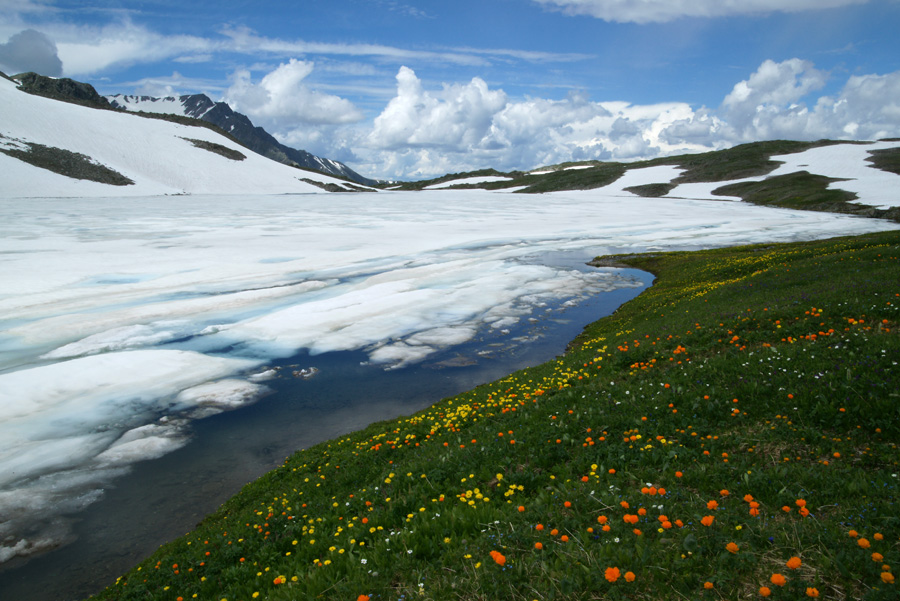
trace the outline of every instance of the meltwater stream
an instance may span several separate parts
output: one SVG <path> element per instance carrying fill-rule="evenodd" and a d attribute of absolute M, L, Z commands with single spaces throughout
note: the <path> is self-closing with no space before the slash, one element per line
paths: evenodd
<path fill-rule="evenodd" d="M 366 353 L 357 351 L 332 352 L 314 356 L 305 353 L 268 364 L 280 375 L 265 383 L 273 392 L 253 404 L 191 423 L 189 444 L 162 457 L 134 464 L 128 474 L 114 480 L 100 500 L 68 518 L 71 532 L 66 545 L 32 559 L 16 558 L 0 567 L 0 596 L 3 600 L 76 601 L 96 593 L 155 550 L 160 545 L 188 531 L 248 482 L 279 465 L 291 452 L 363 428 L 372 423 L 422 410 L 440 399 L 503 376 L 515 370 L 548 360 L 561 353 L 586 324 L 610 313 L 650 285 L 652 275 L 636 270 L 622 270 L 620 275 L 633 281 L 636 286 L 600 293 L 580 301 L 548 304 L 530 318 L 502 330 L 485 328 L 472 340 L 437 353 L 421 363 L 391 370 L 370 363 Z M 547 255 L 546 259 L 570 268 L 583 268 L 584 254 Z M 303 378 L 312 366 L 317 370 L 312 378 Z"/>

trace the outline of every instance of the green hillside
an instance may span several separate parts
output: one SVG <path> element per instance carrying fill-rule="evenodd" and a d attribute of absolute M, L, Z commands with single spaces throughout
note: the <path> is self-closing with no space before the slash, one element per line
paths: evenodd
<path fill-rule="evenodd" d="M 678 166 L 684 171 L 671 182 L 658 182 L 626 188 L 628 192 L 647 197 L 664 197 L 679 184 L 711 182 L 722 182 L 722 186 L 712 191 L 714 195 L 738 197 L 749 203 L 785 208 L 842 213 L 900 221 L 900 208 L 881 209 L 853 202 L 858 197 L 852 193 L 828 188 L 828 184 L 836 180 L 803 171 L 753 182 L 728 184 L 729 181 L 750 177 L 764 177 L 781 165 L 770 157 L 802 152 L 813 148 L 838 144 L 865 144 L 861 142 L 842 142 L 827 140 L 808 142 L 775 140 L 744 144 L 721 150 L 627 163 L 590 161 L 547 166 L 530 172 L 502 173 L 492 169 L 446 175 L 436 179 L 403 183 L 396 188 L 404 190 L 422 190 L 430 186 L 473 177 L 502 176 L 508 179 L 484 183 L 460 183 L 449 187 L 455 189 L 470 189 L 477 188 L 493 190 L 516 188 L 522 193 L 542 193 L 560 191 L 597 189 L 613 183 L 629 170 L 664 165 Z M 896 173 L 900 167 L 900 151 L 896 149 L 870 151 L 870 161 L 874 167 Z"/>

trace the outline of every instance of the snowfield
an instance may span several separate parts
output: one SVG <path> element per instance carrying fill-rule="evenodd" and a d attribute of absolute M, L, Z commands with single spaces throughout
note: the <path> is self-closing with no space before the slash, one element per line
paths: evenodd
<path fill-rule="evenodd" d="M 258 155 L 207 128 L 181 125 L 119 112 L 98 110 L 31 95 L 18 90 L 13 82 L 0 77 L 0 147 L 21 146 L 22 142 L 36 143 L 82 154 L 134 181 L 134 185 L 116 186 L 85 180 L 76 180 L 29 164 L 0 152 L 0 197 L 114 197 L 183 194 L 266 194 L 323 193 L 323 189 L 300 180 L 305 177 L 319 182 L 341 184 L 342 180 L 289 167 Z M 188 138 L 214 143 L 242 153 L 247 158 L 237 161 L 195 146 Z"/>
<path fill-rule="evenodd" d="M 511 178 L 500 176 L 477 176 L 475 177 L 471 177 L 456 179 L 428 186 L 423 189 L 428 190 L 433 190 L 446 188 L 457 185 L 468 184 L 474 184 L 489 183 L 508 180 Z"/>

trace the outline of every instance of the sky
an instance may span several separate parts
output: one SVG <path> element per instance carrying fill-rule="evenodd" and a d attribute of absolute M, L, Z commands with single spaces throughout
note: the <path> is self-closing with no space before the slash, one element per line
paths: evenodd
<path fill-rule="evenodd" d="M 285 144 L 344 162 L 365 176 L 386 179 L 418 179 L 484 168 L 506 171 L 587 159 L 625 161 L 716 149 L 761 139 L 875 139 L 900 136 L 900 0 L 469 0 L 416 2 L 399 0 L 249 1 L 0 0 L 0 70 L 11 74 L 29 70 L 90 82 L 103 94 L 177 95 L 203 93 L 245 114 Z"/>

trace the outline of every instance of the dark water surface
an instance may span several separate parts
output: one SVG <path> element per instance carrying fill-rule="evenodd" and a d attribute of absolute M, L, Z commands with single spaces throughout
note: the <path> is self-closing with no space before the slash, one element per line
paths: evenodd
<path fill-rule="evenodd" d="M 166 456 L 134 465 L 130 472 L 107 489 L 102 499 L 73 517 L 74 542 L 28 561 L 18 558 L 0 567 L 0 601 L 76 601 L 99 591 L 165 543 L 186 533 L 249 482 L 277 466 L 294 451 L 365 427 L 371 423 L 417 412 L 441 399 L 504 376 L 516 370 L 552 359 L 589 323 L 607 315 L 648 286 L 654 277 L 637 269 L 622 272 L 642 282 L 644 286 L 600 293 L 573 306 L 548 307 L 535 313 L 536 323 L 524 319 L 506 334 L 486 332 L 470 342 L 431 356 L 421 364 L 386 372 L 381 366 L 367 365 L 364 352 L 338 352 L 310 357 L 304 353 L 280 363 L 282 376 L 266 383 L 274 393 L 249 406 L 193 422 L 191 442 Z M 313 366 L 321 371 L 309 380 L 291 377 L 291 371 Z"/>

